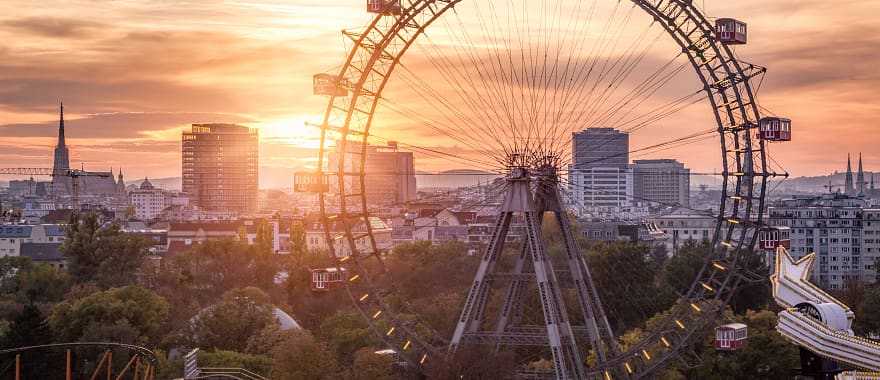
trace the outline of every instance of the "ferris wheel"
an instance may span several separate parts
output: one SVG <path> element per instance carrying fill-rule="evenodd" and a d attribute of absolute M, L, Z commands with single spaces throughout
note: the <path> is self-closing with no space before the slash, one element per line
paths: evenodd
<path fill-rule="evenodd" d="M 539 357 L 552 362 L 552 370 L 526 373 L 536 378 L 644 378 L 679 356 L 700 329 L 713 325 L 741 282 L 765 280 L 765 276 L 745 270 L 760 235 L 762 246 L 777 247 L 779 231 L 764 224 L 763 213 L 768 181 L 777 175 L 767 151 L 768 143 L 791 139 L 791 120 L 763 114 L 755 96 L 766 69 L 737 59 L 734 48 L 747 42 L 746 23 L 730 18 L 708 19 L 694 2 L 682 0 L 583 1 L 515 0 L 368 0 L 366 10 L 375 16 L 363 30 L 343 32 L 350 49 L 339 71 L 314 76 L 315 93 L 329 97 L 323 120 L 317 171 L 296 176 L 299 190 L 317 193 L 326 244 L 338 266 L 320 274 L 322 290 L 330 277 L 344 284 L 355 306 L 386 345 L 415 369 L 445 360 L 462 346 L 533 347 L 529 360 Z M 677 150 L 684 158 L 709 145 L 717 162 L 720 193 L 711 243 L 701 270 L 657 324 L 645 328 L 637 343 L 620 344 L 617 311 L 607 306 L 602 287 L 616 284 L 597 284 L 581 252 L 568 216 L 575 194 L 601 195 L 606 191 L 576 177 L 574 132 L 593 127 L 614 128 L 631 134 L 644 133 L 649 141 L 663 141 L 625 152 L 626 156 Z M 390 243 L 376 236 L 381 196 L 370 185 L 396 175 L 374 171 L 370 144 L 397 139 L 423 142 L 407 146 L 433 162 L 446 162 L 504 176 L 483 194 L 498 205 L 493 228 L 451 336 L 445 336 L 401 314 L 401 306 L 387 301 L 395 290 L 385 288 L 383 262 Z M 543 215 L 550 213 L 563 235 L 562 253 L 549 254 L 541 230 Z M 523 310 L 531 301 L 542 320 L 522 321 Z M 514 223 L 521 227 L 515 253 L 507 249 Z"/>

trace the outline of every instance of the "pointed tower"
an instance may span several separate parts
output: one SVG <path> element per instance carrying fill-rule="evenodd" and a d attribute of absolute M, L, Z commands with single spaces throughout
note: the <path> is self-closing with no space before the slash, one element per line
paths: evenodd
<path fill-rule="evenodd" d="M 69 162 L 69 151 L 66 145 L 63 106 L 63 101 L 60 105 L 60 111 L 58 135 L 58 140 L 54 152 L 53 172 L 62 172 L 70 169 Z M 69 188 L 70 178 L 65 176 L 53 176 L 52 183 L 52 188 L 53 194 L 70 194 Z"/>
<path fill-rule="evenodd" d="M 859 195 L 864 195 L 866 188 L 866 183 L 864 175 L 863 165 L 862 158 L 862 154 L 860 151 L 859 155 L 858 170 L 857 174 L 856 181 L 857 190 Z"/>
<path fill-rule="evenodd" d="M 847 170 L 845 180 L 845 195 L 855 195 L 855 190 L 853 178 L 853 174 L 851 162 L 851 157 L 848 153 Z"/>
<path fill-rule="evenodd" d="M 124 194 L 125 192 L 125 184 L 123 176 L 123 172 L 121 168 L 120 168 L 116 184 L 116 189 L 117 193 Z"/>

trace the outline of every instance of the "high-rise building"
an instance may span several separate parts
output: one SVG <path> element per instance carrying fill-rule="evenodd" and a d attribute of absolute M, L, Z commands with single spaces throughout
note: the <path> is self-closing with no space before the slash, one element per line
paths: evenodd
<path fill-rule="evenodd" d="M 226 211 L 240 213 L 256 212 L 258 193 L 259 140 L 257 129 L 233 124 L 193 124 L 191 131 L 182 133 L 182 190 L 190 195 L 197 206 L 206 211 Z"/>
<path fill-rule="evenodd" d="M 854 197 L 837 193 L 814 197 L 786 199 L 769 208 L 769 225 L 786 226 L 791 229 L 791 253 L 793 257 L 799 258 L 814 252 L 819 256 L 812 271 L 813 281 L 823 287 L 833 289 L 843 289 L 848 281 L 857 280 L 871 283 L 877 280 L 877 267 L 880 256 L 880 209 L 870 208 L 864 197 Z"/>
<path fill-rule="evenodd" d="M 681 163 L 673 159 L 650 159 L 648 160 L 635 160 L 633 165 L 634 197 L 638 202 L 650 202 L 663 205 L 674 205 L 689 207 L 690 203 L 690 170 Z"/>
<path fill-rule="evenodd" d="M 417 199 L 414 160 L 413 152 L 399 151 L 397 143 L 392 141 L 386 146 L 376 146 L 370 145 L 366 146 L 365 179 L 365 189 L 367 200 L 370 204 L 378 205 L 400 204 Z M 345 173 L 358 173 L 360 161 L 359 157 L 364 146 L 359 143 L 349 141 L 345 145 L 346 154 L 344 154 Z M 338 171 L 339 149 L 341 144 L 337 141 L 337 150 L 328 156 L 328 171 L 334 173 Z M 346 175 L 346 181 L 352 189 L 356 189 L 359 184 L 359 179 L 354 175 Z M 336 181 L 331 181 L 331 186 L 337 186 Z M 349 193 L 358 191 L 353 190 Z"/>
<path fill-rule="evenodd" d="M 572 162 L 570 170 L 570 188 L 573 205 L 583 212 L 598 211 L 609 211 L 631 206 L 633 197 L 633 181 L 632 170 L 629 164 L 629 134 L 610 128 L 590 128 L 573 134 L 572 141 Z"/>
<path fill-rule="evenodd" d="M 589 128 L 582 131 L 573 133 L 572 143 L 573 169 L 577 170 L 598 167 L 606 168 L 615 167 L 622 169 L 629 169 L 629 134 L 612 128 Z"/>

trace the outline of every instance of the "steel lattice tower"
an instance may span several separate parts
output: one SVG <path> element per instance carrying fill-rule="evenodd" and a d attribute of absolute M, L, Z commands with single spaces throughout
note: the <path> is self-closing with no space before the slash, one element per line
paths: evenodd
<path fill-rule="evenodd" d="M 584 357 L 578 345 L 577 333 L 582 332 L 595 351 L 600 362 L 605 362 L 609 350 L 618 353 L 618 348 L 586 263 L 574 237 L 568 217 L 563 211 L 560 199 L 556 169 L 550 165 L 543 165 L 533 173 L 526 167 L 514 167 L 506 178 L 507 188 L 489 245 L 484 252 L 450 344 L 451 352 L 464 344 L 494 345 L 497 349 L 503 346 L 549 346 L 558 378 L 585 378 Z M 547 211 L 553 214 L 563 235 L 565 254 L 563 266 L 577 292 L 578 308 L 585 322 L 584 326 L 572 326 L 562 292 L 562 285 L 553 262 L 547 253 L 541 230 L 541 221 Z M 499 272 L 498 262 L 509 234 L 512 221 L 516 215 L 521 215 L 525 225 L 525 234 L 521 252 L 516 259 L 512 273 Z M 545 332 L 519 324 L 530 283 L 535 285 L 543 311 Z M 509 279 L 504 295 L 503 303 L 491 328 L 485 327 L 485 313 L 493 281 L 501 278 Z"/>

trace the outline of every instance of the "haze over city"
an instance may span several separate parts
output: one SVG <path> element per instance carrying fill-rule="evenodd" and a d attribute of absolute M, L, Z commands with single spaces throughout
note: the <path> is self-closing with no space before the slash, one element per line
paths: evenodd
<path fill-rule="evenodd" d="M 319 122 L 324 105 L 321 97 L 307 96 L 311 91 L 311 74 L 336 68 L 346 49 L 339 30 L 364 25 L 370 17 L 359 11 L 359 1 L 237 1 L 220 3 L 139 1 L 106 3 L 83 1 L 48 2 L 39 8 L 14 0 L 0 3 L 0 133 L 0 166 L 48 167 L 57 125 L 59 101 L 65 102 L 72 165 L 97 170 L 122 167 L 131 178 L 180 177 L 179 135 L 189 124 L 200 122 L 236 122 L 261 129 L 261 184 L 274 187 L 289 186 L 289 171 L 314 166 L 317 128 L 306 126 L 304 121 Z M 880 96 L 880 77 L 873 63 L 880 51 L 880 25 L 861 16 L 880 12 L 880 3 L 873 1 L 836 2 L 791 0 L 771 1 L 753 0 L 729 2 L 713 1 L 706 3 L 706 12 L 713 15 L 747 15 L 751 38 L 746 57 L 749 61 L 772 64 L 760 92 L 762 102 L 781 115 L 797 113 L 797 139 L 786 146 L 772 146 L 774 155 L 785 158 L 785 168 L 795 176 L 819 175 L 842 169 L 847 152 L 863 152 L 866 163 L 880 162 L 874 130 L 880 106 L 865 101 Z M 425 127 L 412 122 L 386 122 L 385 136 L 417 145 L 450 148 L 456 141 L 437 141 Z M 692 111 L 633 137 L 634 148 L 674 136 L 675 124 L 704 123 L 705 106 L 699 103 Z M 718 170 L 715 148 L 707 144 L 668 153 L 697 171 Z M 417 153 L 419 170 L 435 171 L 461 168 L 453 164 Z"/>
<path fill-rule="evenodd" d="M 289 0 L 82 0 L 42 2 L 3 0 L 0 11 L 0 379 L 171 379 L 308 380 L 517 379 L 521 380 L 704 379 L 880 380 L 880 138 L 875 124 L 880 112 L 880 29 L 878 0 Z"/>

